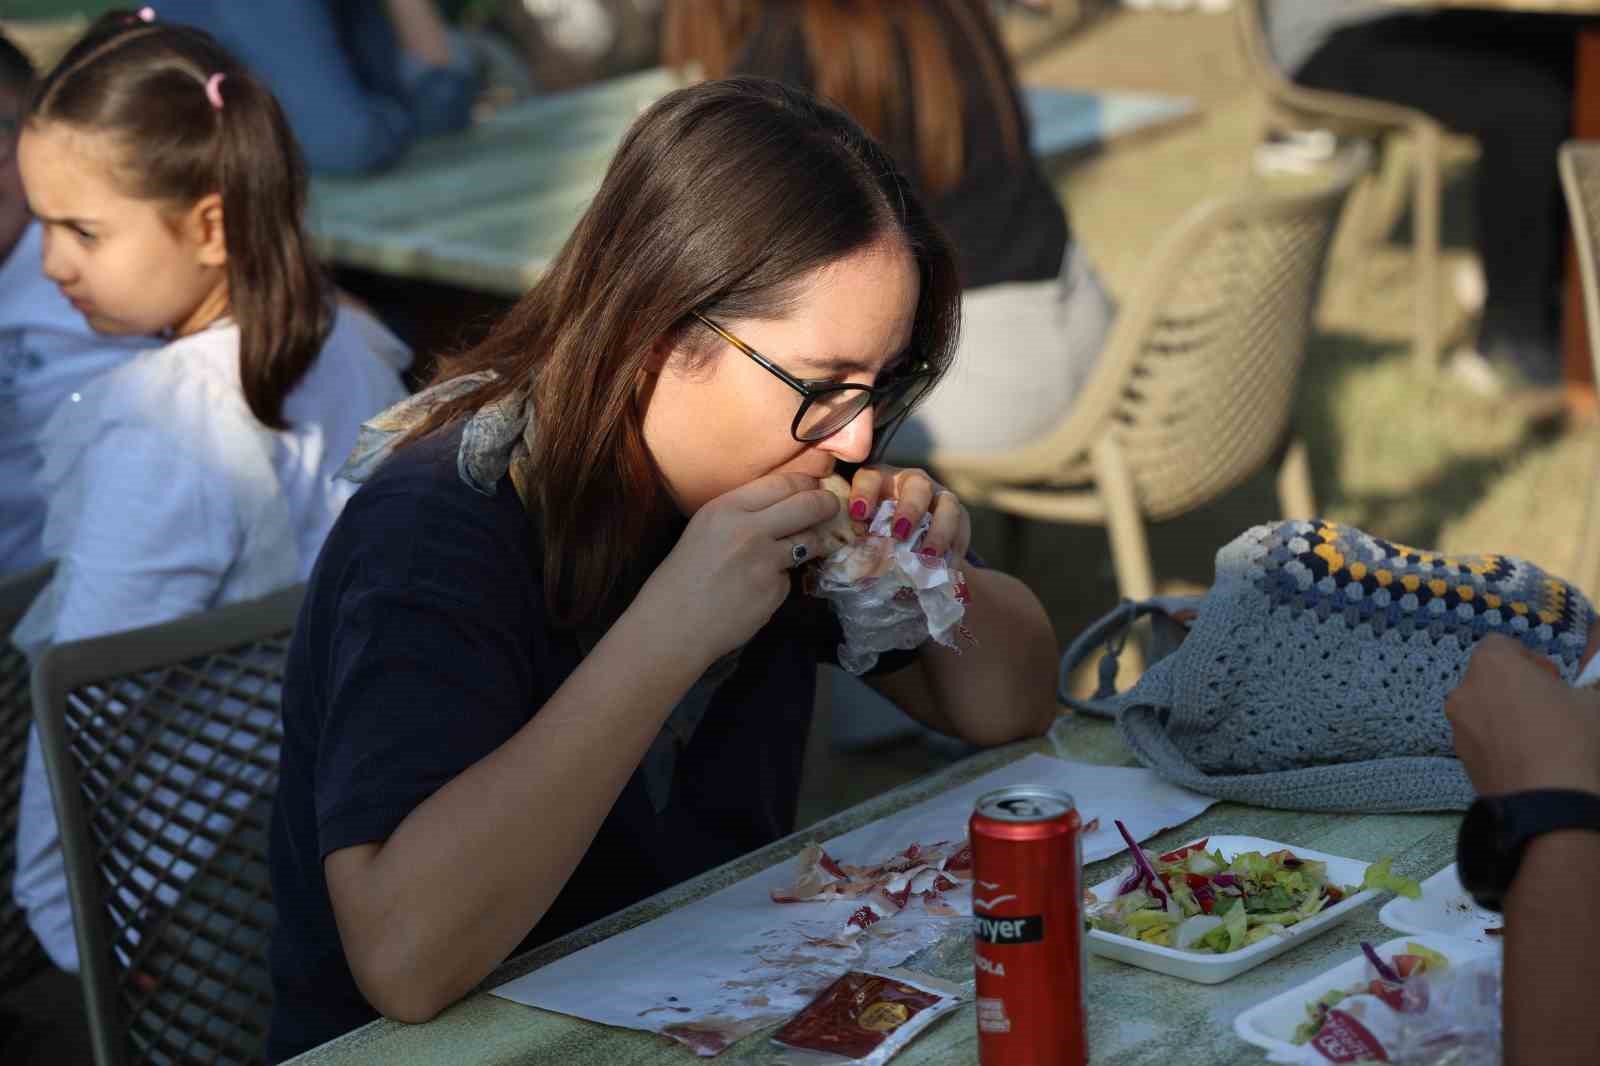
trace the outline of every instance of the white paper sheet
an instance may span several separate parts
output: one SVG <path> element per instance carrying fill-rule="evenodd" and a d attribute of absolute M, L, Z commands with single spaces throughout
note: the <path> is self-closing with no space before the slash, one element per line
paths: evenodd
<path fill-rule="evenodd" d="M 849 969 L 892 967 L 946 936 L 964 934 L 969 918 L 937 918 L 923 913 L 916 902 L 861 933 L 854 948 L 816 947 L 805 938 L 837 935 L 860 901 L 778 904 L 770 899 L 770 889 L 792 884 L 795 868 L 790 860 L 494 989 L 494 994 L 513 1001 L 606 1024 L 663 1033 L 706 1055 L 713 1055 L 741 1036 L 783 1020 L 804 1007 L 828 982 Z M 839 863 L 878 864 L 911 844 L 962 839 L 977 796 L 992 789 L 1014 784 L 1041 784 L 1063 788 L 1073 795 L 1085 824 L 1098 818 L 1100 827 L 1083 837 L 1084 862 L 1101 860 L 1126 848 L 1112 822 L 1120 818 L 1139 840 L 1195 817 L 1216 801 L 1165 782 L 1148 770 L 1099 766 L 1032 755 L 915 806 L 822 843 Z M 947 902 L 964 916 L 970 914 L 970 892 L 965 885 L 946 894 Z"/>

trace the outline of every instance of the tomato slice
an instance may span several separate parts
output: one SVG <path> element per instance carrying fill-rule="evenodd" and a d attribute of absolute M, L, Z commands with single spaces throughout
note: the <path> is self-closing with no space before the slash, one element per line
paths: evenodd
<path fill-rule="evenodd" d="M 1211 882 L 1208 876 L 1196 874 L 1185 874 L 1185 880 L 1187 885 L 1192 889 L 1196 889 L 1210 887 Z"/>
<path fill-rule="evenodd" d="M 1420 971 L 1425 970 L 1427 961 L 1421 956 L 1406 954 L 1400 954 L 1393 957 L 1391 964 L 1398 974 L 1403 978 L 1407 978 Z"/>
<path fill-rule="evenodd" d="M 1369 993 L 1380 999 L 1392 1009 L 1399 1013 L 1404 1010 L 1404 992 L 1401 986 L 1379 979 L 1374 979 L 1369 984 Z"/>
<path fill-rule="evenodd" d="M 1193 852 L 1204 851 L 1209 839 L 1205 838 L 1195 843 L 1158 856 L 1160 861 L 1170 863 L 1179 861 Z"/>

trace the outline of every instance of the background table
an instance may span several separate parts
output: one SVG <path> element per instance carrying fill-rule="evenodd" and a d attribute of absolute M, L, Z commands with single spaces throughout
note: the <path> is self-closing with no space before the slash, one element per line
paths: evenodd
<path fill-rule="evenodd" d="M 536 279 L 560 247 L 599 186 L 606 167 L 625 130 L 649 104 L 681 83 L 673 72 L 657 68 L 569 92 L 534 98 L 503 110 L 466 131 L 420 143 L 396 167 L 377 175 L 349 178 L 321 177 L 313 181 L 308 223 L 319 253 L 339 264 L 394 277 L 440 283 L 518 297 Z M 1193 101 L 1153 94 L 1084 92 L 1029 87 L 1025 95 L 1033 120 L 1033 150 L 1049 166 L 1110 140 L 1193 113 Z"/>
<path fill-rule="evenodd" d="M 1265 1062 L 1263 1054 L 1234 1035 L 1232 1021 L 1239 1012 L 1356 954 L 1361 939 L 1378 943 L 1396 936 L 1378 923 L 1376 902 L 1315 938 L 1223 985 L 1207 987 L 1091 956 L 1087 964 L 1091 1062 L 1124 1066 L 1206 1066 Z M 406 1066 L 447 1062 L 494 1064 L 546 1062 L 575 1066 L 687 1066 L 701 1059 L 666 1038 L 638 1031 L 617 1029 L 512 1003 L 480 990 L 425 1025 L 411 1026 L 380 1020 L 292 1060 L 298 1066 L 344 1066 L 360 1063 Z M 1397 871 L 1420 879 L 1453 862 L 1458 815 L 1348 815 L 1281 811 L 1223 803 L 1185 825 L 1157 835 L 1149 846 L 1160 851 L 1198 836 L 1223 833 L 1251 834 L 1368 861 L 1394 856 Z M 812 839 L 827 839 L 936 795 L 1031 752 L 1052 750 L 1048 741 L 1032 741 L 978 754 L 950 768 L 876 798 L 508 962 L 482 986 L 490 988 L 786 860 Z M 899 1066 L 919 1064 L 977 1064 L 975 1012 L 970 1002 L 933 1026 L 894 1061 Z M 1131 758 L 1109 722 L 1078 720 L 1066 722 L 1063 745 L 1074 760 L 1130 766 Z M 972 975 L 970 938 L 957 934 L 910 964 L 957 981 Z M 751 1035 L 711 1062 L 766 1063 L 776 1057 L 767 1032 Z M 1086 885 L 1113 875 L 1126 865 L 1124 857 L 1089 865 Z"/>

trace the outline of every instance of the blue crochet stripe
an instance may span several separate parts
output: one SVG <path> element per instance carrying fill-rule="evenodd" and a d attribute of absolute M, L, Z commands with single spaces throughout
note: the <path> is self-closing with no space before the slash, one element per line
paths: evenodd
<path fill-rule="evenodd" d="M 1515 638 L 1531 649 L 1571 664 L 1580 658 L 1594 614 L 1582 592 L 1526 561 L 1504 556 L 1451 556 L 1414 549 L 1327 521 L 1286 522 L 1270 528 L 1260 543 L 1265 550 L 1255 580 L 1274 606 L 1313 611 L 1324 621 L 1339 615 L 1351 627 L 1366 624 L 1378 635 L 1393 627 L 1408 635 L 1421 629 L 1435 642 L 1449 634 L 1472 642 L 1492 632 Z"/>

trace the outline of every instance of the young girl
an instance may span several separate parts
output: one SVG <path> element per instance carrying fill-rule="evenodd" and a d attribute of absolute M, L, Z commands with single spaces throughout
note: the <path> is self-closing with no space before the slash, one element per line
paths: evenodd
<path fill-rule="evenodd" d="M 816 528 L 842 506 L 818 481 L 840 467 L 855 472 L 847 513 L 860 522 L 893 499 L 893 534 L 905 540 L 931 514 L 922 550 L 960 559 L 971 530 L 961 503 L 923 472 L 871 464 L 870 457 L 947 364 L 958 324 L 959 292 L 952 253 L 894 164 L 844 113 L 772 82 L 736 79 L 674 92 L 646 111 L 623 141 L 593 202 L 547 273 L 477 349 L 443 369 L 435 386 L 376 420 L 351 465 L 366 481 L 334 528 L 316 566 L 291 646 L 283 698 L 285 737 L 273 830 L 273 1015 L 268 1054 L 281 1060 L 383 1014 L 412 1022 L 429 1018 L 474 987 L 500 960 L 791 832 L 818 662 L 836 656 L 841 631 L 825 603 L 792 591 L 793 566 L 821 552 Z M 1044 731 L 1054 716 L 1055 639 L 1039 601 L 1013 577 L 969 567 L 971 647 L 886 653 L 873 683 L 918 719 L 979 745 Z"/>
<path fill-rule="evenodd" d="M 273 97 L 205 34 L 114 15 L 99 23 L 36 88 L 24 118 L 18 156 L 29 207 L 44 232 L 43 270 L 95 330 L 110 335 L 158 335 L 167 341 L 73 392 L 43 430 L 41 488 L 49 501 L 43 548 L 59 562 L 54 580 L 17 627 L 12 639 L 26 650 L 162 622 L 303 581 L 351 486 L 332 480 L 366 417 L 405 395 L 397 374 L 371 350 L 363 326 L 334 307 L 300 224 L 306 184 L 296 148 Z M 77 958 L 60 848 L 36 738 L 26 764 L 15 893 L 56 964 L 75 970 Z"/>

